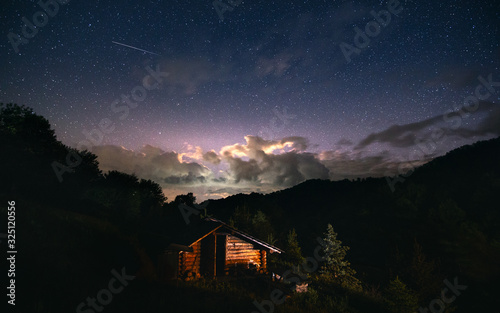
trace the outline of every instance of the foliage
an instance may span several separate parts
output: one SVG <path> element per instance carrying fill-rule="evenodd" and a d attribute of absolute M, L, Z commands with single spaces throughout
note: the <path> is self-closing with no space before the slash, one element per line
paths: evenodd
<path fill-rule="evenodd" d="M 53 144 L 57 141 L 54 132 L 51 128 L 47 119 L 35 113 L 31 108 L 24 106 L 19 106 L 11 103 L 7 104 L 0 103 L 0 131 L 1 137 L 5 138 L 7 136 L 12 137 L 17 136 L 25 142 L 32 144 L 36 143 L 38 148 L 42 148 L 45 146 Z"/>
<path fill-rule="evenodd" d="M 234 223 L 234 227 L 235 227 L 243 231 L 249 232 L 251 230 L 252 226 L 252 216 L 249 209 L 246 205 L 242 205 L 244 206 L 238 206 L 235 208 L 231 218 Z"/>
<path fill-rule="evenodd" d="M 389 312 L 398 313 L 413 313 L 417 310 L 418 304 L 418 298 L 412 290 L 410 289 L 396 276 L 396 278 L 390 282 L 386 290 L 386 301 Z"/>
<path fill-rule="evenodd" d="M 437 271 L 437 266 L 435 260 L 427 260 L 427 256 L 423 252 L 423 248 L 415 239 L 413 247 L 413 256 L 410 268 L 410 276 L 414 284 L 414 288 L 420 303 L 424 303 L 432 300 L 435 295 L 439 293 L 442 283 L 442 278 L 438 278 L 436 273 Z"/>
<path fill-rule="evenodd" d="M 229 225 L 236 228 L 251 234 L 256 237 L 260 239 L 265 240 L 269 238 L 274 239 L 274 230 L 268 217 L 260 210 L 258 210 L 253 214 L 248 206 L 244 205 L 242 206 L 237 206 L 234 211 L 230 219 Z"/>
<path fill-rule="evenodd" d="M 299 245 L 297 238 L 297 234 L 294 228 L 290 230 L 287 236 L 287 241 L 286 241 L 284 257 L 287 262 L 291 265 L 297 265 L 301 264 L 304 260 L 304 258 L 302 255 L 301 248 Z"/>
<path fill-rule="evenodd" d="M 432 209 L 429 214 L 431 219 L 436 222 L 444 224 L 455 225 L 465 220 L 466 215 L 465 211 L 459 208 L 455 201 L 449 198 L 445 198 L 438 206 L 436 209 Z"/>
<path fill-rule="evenodd" d="M 190 193 L 189 193 L 185 195 L 177 195 L 174 201 L 175 204 L 178 205 L 180 204 L 184 204 L 188 206 L 193 207 L 196 202 L 196 198 L 191 191 Z"/>
<path fill-rule="evenodd" d="M 350 262 L 345 259 L 349 246 L 343 246 L 341 241 L 337 238 L 337 234 L 334 230 L 332 224 L 327 224 L 327 230 L 324 234 L 323 243 L 324 263 L 320 270 L 323 279 L 327 281 L 333 281 L 348 289 L 359 290 L 361 289 L 361 282 L 355 277 L 356 271 L 351 268 Z"/>

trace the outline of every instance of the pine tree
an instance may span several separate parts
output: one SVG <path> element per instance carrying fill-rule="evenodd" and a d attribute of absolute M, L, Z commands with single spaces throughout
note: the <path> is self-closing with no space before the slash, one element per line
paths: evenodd
<path fill-rule="evenodd" d="M 285 254 L 286 260 L 294 265 L 298 265 L 302 263 L 304 259 L 302 255 L 301 248 L 298 243 L 297 236 L 295 229 L 292 229 L 289 233 L 288 232 L 287 239 L 285 250 Z"/>
<path fill-rule="evenodd" d="M 350 248 L 347 246 L 343 246 L 341 241 L 337 239 L 337 234 L 334 230 L 332 225 L 328 224 L 323 244 L 323 253 L 325 257 L 324 263 L 320 270 L 321 275 L 328 280 L 338 283 L 342 286 L 349 289 L 357 290 L 361 290 L 361 282 L 355 277 L 356 271 L 350 267 L 350 263 L 345 259 L 347 252 Z"/>
<path fill-rule="evenodd" d="M 268 218 L 262 211 L 258 210 L 251 218 L 251 229 L 248 231 L 251 231 L 253 235 L 260 239 L 265 240 L 269 235 L 269 234 L 273 233 L 273 229 L 271 224 Z"/>
<path fill-rule="evenodd" d="M 390 312 L 399 313 L 412 313 L 416 311 L 418 306 L 418 298 L 416 294 L 410 289 L 396 276 L 396 278 L 390 282 L 386 290 L 386 301 L 388 308 Z"/>
<path fill-rule="evenodd" d="M 253 227 L 252 222 L 252 216 L 249 209 L 246 205 L 242 205 L 244 206 L 237 206 L 231 217 L 234 223 L 234 227 L 240 230 L 247 232 L 252 232 Z"/>

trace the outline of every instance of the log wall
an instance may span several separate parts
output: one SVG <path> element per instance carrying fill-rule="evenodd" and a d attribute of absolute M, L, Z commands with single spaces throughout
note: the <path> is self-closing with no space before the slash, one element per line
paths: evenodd
<path fill-rule="evenodd" d="M 193 272 L 196 276 L 200 276 L 201 252 L 201 241 L 200 241 L 192 245 L 193 252 L 186 252 L 184 251 L 180 253 L 179 258 L 179 273 L 181 276 L 188 272 Z"/>
<path fill-rule="evenodd" d="M 227 236 L 226 255 L 226 268 L 234 267 L 238 264 L 247 265 L 250 263 L 256 264 L 260 267 L 262 264 L 261 259 L 261 255 L 260 250 L 254 247 L 253 244 L 247 242 L 241 239 L 231 235 Z"/>

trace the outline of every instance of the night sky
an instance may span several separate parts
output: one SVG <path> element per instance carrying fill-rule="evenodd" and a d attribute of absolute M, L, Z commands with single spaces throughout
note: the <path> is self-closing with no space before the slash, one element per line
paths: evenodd
<path fill-rule="evenodd" d="M 397 174 L 460 146 L 500 135 L 500 30 L 500 3 L 496 1 L 218 1 L 73 1 L 55 6 L 49 0 L 45 15 L 37 1 L 16 1 L 1 5 L 0 18 L 3 39 L 0 43 L 0 102 L 27 105 L 48 119 L 60 140 L 66 145 L 90 150 L 97 155 L 103 171 L 118 170 L 158 182 L 171 201 L 176 194 L 193 191 L 199 200 L 222 197 L 241 192 L 268 192 L 292 186 L 311 178 L 339 179 Z"/>

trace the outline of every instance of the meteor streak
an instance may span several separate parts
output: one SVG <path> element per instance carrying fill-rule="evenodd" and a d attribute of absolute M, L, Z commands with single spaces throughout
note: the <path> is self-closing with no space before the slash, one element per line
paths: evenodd
<path fill-rule="evenodd" d="M 159 54 L 152 52 L 142 49 L 132 46 L 117 42 L 113 41 L 112 42 L 112 43 L 120 45 L 134 49 L 144 52 L 149 53 L 151 54 L 160 56 Z"/>

